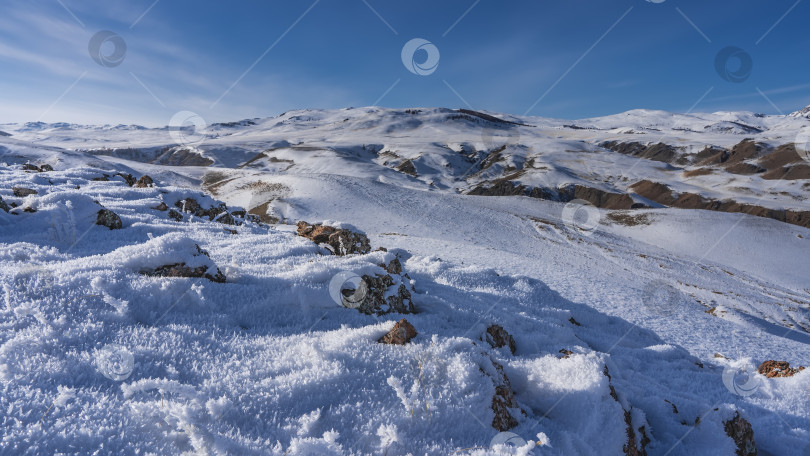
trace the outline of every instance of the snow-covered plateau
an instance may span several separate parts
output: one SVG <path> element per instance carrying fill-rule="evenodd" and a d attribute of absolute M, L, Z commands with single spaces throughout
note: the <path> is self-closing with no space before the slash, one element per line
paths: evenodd
<path fill-rule="evenodd" d="M 274 117 L 188 128 L 30 123 L 0 126 L 0 454 L 504 455 L 810 455 L 810 368 L 810 298 L 810 109 L 782 117 L 740 112 L 678 114 L 645 110 L 574 121 L 439 108 L 389 109 L 370 107 L 335 110 L 299 110 Z"/>

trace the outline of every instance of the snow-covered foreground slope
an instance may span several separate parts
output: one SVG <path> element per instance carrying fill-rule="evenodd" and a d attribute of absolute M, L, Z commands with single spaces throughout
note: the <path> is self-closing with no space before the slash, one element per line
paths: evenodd
<path fill-rule="evenodd" d="M 14 136 L 0 139 L 0 193 L 10 212 L 0 211 L 0 266 L 4 297 L 0 318 L 0 454 L 178 454 L 540 454 L 580 455 L 631 454 L 734 454 L 737 448 L 725 427 L 737 414 L 751 424 L 759 454 L 802 454 L 810 450 L 810 371 L 785 378 L 766 378 L 755 371 L 763 360 L 787 360 L 794 366 L 810 365 L 809 228 L 741 214 L 664 208 L 616 211 L 519 196 L 498 197 L 457 194 L 487 181 L 486 172 L 458 150 L 491 152 L 492 137 L 465 124 L 444 126 L 394 113 L 350 112 L 312 112 L 253 122 L 206 141 L 197 149 L 213 166 L 167 166 L 189 160 L 189 153 L 148 163 L 133 152 L 92 155 L 78 149 L 129 147 L 143 152 L 172 145 L 159 130 L 78 128 L 1 128 Z M 513 141 L 512 162 L 525 160 L 524 146 L 542 150 L 550 186 L 578 182 L 615 191 L 622 174 L 680 185 L 660 162 L 595 149 L 585 130 L 566 128 L 544 119 L 511 119 L 578 138 L 534 138 L 539 142 Z M 256 209 L 279 220 L 342 223 L 368 234 L 374 252 L 336 257 L 282 223 L 229 225 L 184 213 L 175 203 L 190 196 L 206 207 L 225 201 L 230 208 Z M 334 278 L 379 274 L 397 257 L 411 280 L 415 314 L 364 315 L 335 301 Z M 516 425 L 505 434 L 493 427 L 493 400 L 507 379 L 514 393 Z M 142 272 L 179 262 L 224 273 L 225 284 L 201 278 L 155 277 Z M 419 335 L 402 347 L 377 342 L 404 315 Z M 514 336 L 516 351 L 490 346 L 484 332 L 495 323 Z M 416 178 L 384 164 L 384 149 L 413 159 Z M 624 126 L 636 130 L 668 116 L 661 113 L 634 113 Z M 102 206 L 120 216 L 122 228 L 111 230 L 95 223 Z M 776 143 L 786 143 L 798 124 L 777 127 L 788 120 L 752 118 L 783 132 Z M 117 173 L 152 176 L 155 187 L 131 187 Z M 778 202 L 801 210 L 806 200 L 777 194 Z M 25 172 L 23 163 L 53 164 L 55 171 Z M 735 145 L 724 133 L 711 133 L 711 144 Z M 701 139 L 684 132 L 681 139 L 699 148 Z M 802 197 L 800 180 L 788 183 L 794 196 Z M 37 194 L 16 197 L 13 188 L 35 190 Z M 159 203 L 181 212 L 178 222 Z M 587 124 L 607 129 L 606 117 Z M 734 184 L 721 191 L 742 195 Z M 412 135 L 401 133 L 411 121 Z"/>

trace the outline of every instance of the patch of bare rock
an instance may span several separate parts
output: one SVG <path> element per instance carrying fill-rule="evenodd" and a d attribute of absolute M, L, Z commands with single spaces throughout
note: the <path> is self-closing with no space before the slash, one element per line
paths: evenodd
<path fill-rule="evenodd" d="M 13 195 L 17 197 L 25 197 L 31 195 L 37 195 L 38 193 L 36 190 L 28 188 L 22 187 L 13 187 L 12 190 Z"/>
<path fill-rule="evenodd" d="M 768 378 L 791 377 L 799 372 L 803 371 L 806 367 L 802 366 L 793 369 L 787 361 L 779 361 L 769 360 L 762 363 L 758 368 L 758 372 Z"/>
<path fill-rule="evenodd" d="M 480 185 L 467 193 L 471 195 L 488 196 L 528 196 L 534 198 L 560 202 L 569 202 L 576 199 L 586 200 L 598 208 L 621 210 L 626 209 L 634 209 L 643 206 L 635 203 L 631 197 L 624 193 L 614 193 L 586 186 L 574 184 L 565 185 L 557 188 L 531 187 L 513 182 L 508 177 L 493 182 L 490 186 Z"/>
<path fill-rule="evenodd" d="M 636 427 L 633 422 L 632 405 L 625 406 L 620 399 L 612 383 L 612 378 L 609 372 L 609 368 L 605 364 L 603 373 L 608 379 L 608 383 L 611 397 L 622 407 L 624 420 L 626 427 L 627 442 L 623 446 L 623 453 L 628 456 L 647 456 L 646 447 L 651 441 L 647 433 L 647 425 L 646 421 L 641 425 Z"/>
<path fill-rule="evenodd" d="M 117 214 L 112 211 L 108 209 L 100 209 L 97 213 L 97 217 L 96 224 L 109 228 L 110 230 L 123 228 L 122 220 Z"/>
<path fill-rule="evenodd" d="M 412 324 L 403 318 L 395 324 L 393 328 L 379 339 L 378 338 L 378 343 L 394 345 L 404 345 L 419 334 L 418 333 Z"/>
<path fill-rule="evenodd" d="M 492 424 L 493 428 L 499 431 L 504 432 L 517 426 L 518 422 L 512 413 L 520 413 L 525 416 L 526 412 L 521 409 L 515 398 L 515 394 L 513 390 L 509 379 L 504 371 L 503 366 L 495 361 L 490 359 L 495 369 L 496 375 L 492 377 L 495 387 L 495 393 L 492 400 L 491 407 L 494 413 Z"/>
<path fill-rule="evenodd" d="M 512 354 L 514 354 L 516 350 L 515 338 L 510 334 L 500 325 L 493 324 L 486 329 L 485 337 L 490 346 L 494 348 L 499 348 L 507 346 Z"/>
<path fill-rule="evenodd" d="M 220 283 L 225 283 L 227 277 L 215 266 L 206 266 L 188 267 L 184 261 L 179 263 L 169 264 L 152 269 L 144 269 L 138 272 L 141 274 L 154 277 L 174 277 L 197 278 L 205 278 L 213 282 Z M 202 249 L 195 243 L 196 253 L 192 256 L 203 256 L 210 258 L 208 252 Z M 215 271 L 210 270 L 215 267 Z"/>
<path fill-rule="evenodd" d="M 54 169 L 51 165 L 47 164 L 44 164 L 40 166 L 28 163 L 24 164 L 22 169 L 25 171 L 38 172 L 46 172 L 53 171 Z"/>
<path fill-rule="evenodd" d="M 743 213 L 755 216 L 774 219 L 782 222 L 810 228 L 810 211 L 800 211 L 771 209 L 756 205 L 741 203 L 731 200 L 723 201 L 704 197 L 698 194 L 686 192 L 682 193 L 676 193 L 667 185 L 647 180 L 642 180 L 629 187 L 638 195 L 664 205 L 674 207 L 686 209 L 699 209 L 733 213 Z"/>
<path fill-rule="evenodd" d="M 757 450 L 754 438 L 754 432 L 751 424 L 736 412 L 735 417 L 723 423 L 725 432 L 734 442 L 736 446 L 736 450 L 735 454 L 738 456 L 757 456 Z"/>
<path fill-rule="evenodd" d="M 201 218 L 205 217 L 212 221 L 228 225 L 242 225 L 242 219 L 247 219 L 258 223 L 258 219 L 242 210 L 230 211 L 225 203 L 221 203 L 215 206 L 204 208 L 195 198 L 187 198 L 176 201 L 174 205 L 177 210 L 173 209 L 169 210 L 168 217 L 180 222 L 183 218 L 182 212 Z M 160 205 L 155 209 L 163 210 Z"/>
<path fill-rule="evenodd" d="M 346 229 L 337 228 L 320 224 L 310 224 L 304 221 L 299 221 L 297 225 L 297 232 L 299 236 L 305 237 L 320 245 L 324 245 L 328 249 L 334 254 L 340 256 L 357 253 L 362 254 L 368 253 L 371 249 L 369 240 L 366 235 Z"/>

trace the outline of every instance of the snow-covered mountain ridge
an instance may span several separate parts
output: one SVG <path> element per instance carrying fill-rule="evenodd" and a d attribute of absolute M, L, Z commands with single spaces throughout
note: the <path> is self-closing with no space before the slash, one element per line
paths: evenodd
<path fill-rule="evenodd" d="M 138 127 L 95 127 L 60 124 L 1 125 L 14 139 L 149 163 L 180 166 L 202 166 L 301 173 L 320 172 L 328 161 L 331 173 L 375 175 L 406 186 L 483 195 L 521 194 L 565 202 L 575 197 L 611 209 L 670 206 L 739 212 L 769 217 L 803 226 L 810 226 L 810 214 L 805 212 L 810 173 L 810 126 L 807 119 L 788 116 L 768 116 L 744 112 L 721 112 L 709 114 L 676 114 L 659 111 L 637 110 L 607 117 L 569 121 L 438 108 L 402 110 L 372 108 L 325 111 L 306 110 L 289 112 L 277 117 L 213 125 L 198 133 Z M 667 186 L 658 191 L 639 184 L 645 181 Z"/>

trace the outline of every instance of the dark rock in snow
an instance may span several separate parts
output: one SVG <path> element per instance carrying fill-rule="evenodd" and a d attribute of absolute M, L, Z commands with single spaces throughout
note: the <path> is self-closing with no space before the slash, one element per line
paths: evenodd
<path fill-rule="evenodd" d="M 173 209 L 170 209 L 168 213 L 168 217 L 178 222 L 183 220 L 183 215 L 179 212 Z"/>
<path fill-rule="evenodd" d="M 138 272 L 144 275 L 156 277 L 173 277 L 196 278 L 205 278 L 213 282 L 222 283 L 226 283 L 226 276 L 217 267 L 214 274 L 208 271 L 212 268 L 208 266 L 189 267 L 183 262 L 179 263 L 171 264 L 161 266 L 154 269 L 142 270 Z M 200 248 L 199 245 L 195 245 L 197 252 L 194 256 L 202 255 L 208 257 L 208 252 Z"/>
<path fill-rule="evenodd" d="M 797 368 L 791 368 L 789 363 L 786 361 L 779 361 L 769 360 L 762 363 L 758 368 L 759 373 L 769 378 L 782 377 L 791 377 L 799 372 L 803 371 L 806 367 L 801 366 Z"/>
<path fill-rule="evenodd" d="M 127 184 L 127 185 L 132 186 L 136 183 L 136 178 L 130 174 L 126 174 L 122 173 L 118 172 L 120 173 L 115 174 L 123 178 Z"/>
<path fill-rule="evenodd" d="M 390 313 L 400 313 L 404 314 L 415 313 L 415 309 L 412 300 L 411 292 L 405 287 L 403 277 L 399 276 L 399 286 L 391 292 L 397 281 L 390 275 L 383 275 L 375 274 L 374 276 L 362 275 L 362 286 L 366 287 L 363 297 L 356 308 L 362 313 L 373 315 L 382 315 Z"/>
<path fill-rule="evenodd" d="M 494 378 L 495 388 L 495 393 L 492 400 L 491 407 L 495 415 L 492 422 L 492 427 L 499 431 L 504 432 L 517 426 L 518 424 L 517 419 L 512 415 L 510 410 L 518 410 L 525 415 L 525 413 L 519 406 L 517 402 L 510 382 L 503 369 L 503 366 L 496 362 L 491 360 L 491 361 L 497 372 L 499 378 Z"/>
<path fill-rule="evenodd" d="M 486 330 L 486 341 L 494 348 L 500 348 L 506 346 L 508 346 L 512 354 L 514 354 L 516 350 L 516 345 L 513 336 L 507 332 L 504 328 L 499 325 L 491 325 Z"/>
<path fill-rule="evenodd" d="M 228 225 L 241 225 L 241 221 L 237 221 L 234 216 L 235 213 L 229 213 L 227 207 L 224 203 L 205 209 L 193 198 L 186 198 L 175 203 L 175 207 L 179 208 L 183 212 L 189 213 L 199 217 L 208 217 L 209 220 L 214 221 Z"/>
<path fill-rule="evenodd" d="M 154 186 L 154 183 L 151 177 L 147 175 L 143 175 L 142 177 L 135 182 L 134 186 L 138 188 L 143 188 L 150 187 Z"/>
<path fill-rule="evenodd" d="M 193 198 L 185 198 L 187 199 L 179 200 L 173 205 L 178 208 L 183 212 L 190 213 L 196 216 L 200 216 L 207 215 L 198 202 Z"/>
<path fill-rule="evenodd" d="M 371 251 L 369 239 L 364 234 L 358 233 L 345 229 L 336 228 L 319 224 L 311 225 L 304 221 L 299 221 L 297 225 L 298 229 L 298 235 L 308 238 L 317 244 L 326 244 L 330 251 L 334 254 L 340 256 L 356 253 L 365 254 Z"/>
<path fill-rule="evenodd" d="M 154 207 L 153 208 L 153 209 L 161 211 L 166 211 L 169 209 L 165 202 L 161 202 L 160 204 Z"/>
<path fill-rule="evenodd" d="M 397 322 L 392 329 L 378 340 L 379 343 L 387 344 L 402 345 L 406 344 L 418 334 L 416 329 L 404 318 Z"/>
<path fill-rule="evenodd" d="M 21 187 L 13 187 L 12 190 L 14 196 L 19 197 L 25 197 L 31 195 L 37 195 L 38 193 L 37 191 L 29 188 Z"/>
<path fill-rule="evenodd" d="M 7 213 L 8 213 L 10 209 L 8 205 L 3 199 L 4 198 L 0 197 L 0 210 L 2 210 Z"/>
<path fill-rule="evenodd" d="M 416 177 L 418 176 L 415 166 L 411 160 L 405 160 L 395 168 L 400 172 Z"/>
<path fill-rule="evenodd" d="M 402 265 L 398 258 L 394 258 L 388 265 L 380 264 L 379 266 L 381 267 L 391 274 L 396 274 L 398 275 L 402 273 Z"/>
<path fill-rule="evenodd" d="M 108 227 L 111 230 L 116 229 L 120 229 L 123 227 L 122 222 L 119 216 L 112 211 L 106 209 L 102 209 L 97 212 L 97 217 L 96 224 L 99 225 Z"/>
<path fill-rule="evenodd" d="M 647 456 L 646 447 L 651 441 L 646 431 L 646 426 L 643 425 L 638 428 L 638 432 L 640 436 L 640 441 L 637 441 L 637 438 L 632 421 L 632 414 L 630 410 L 624 410 L 624 418 L 626 426 L 627 443 L 623 447 L 624 454 L 628 456 Z"/>
<path fill-rule="evenodd" d="M 734 418 L 723 423 L 726 434 L 733 439 L 737 447 L 736 456 L 757 456 L 757 450 L 754 438 L 754 433 L 751 424 L 746 420 L 740 416 L 738 411 Z"/>

